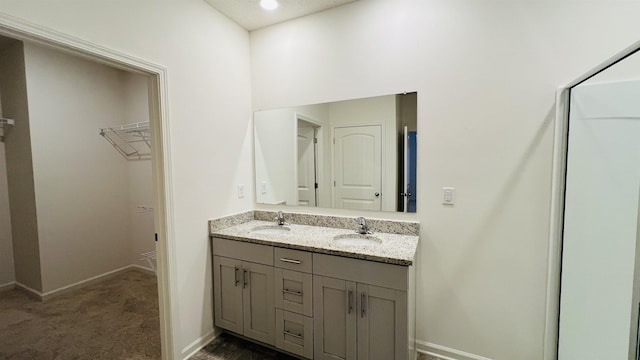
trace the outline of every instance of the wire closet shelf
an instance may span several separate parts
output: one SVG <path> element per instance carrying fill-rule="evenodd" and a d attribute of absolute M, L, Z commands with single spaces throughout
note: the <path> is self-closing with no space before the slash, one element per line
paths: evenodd
<path fill-rule="evenodd" d="M 107 128 L 101 128 L 99 133 L 127 160 L 146 160 L 151 158 L 151 137 L 149 123 L 148 121 Z"/>

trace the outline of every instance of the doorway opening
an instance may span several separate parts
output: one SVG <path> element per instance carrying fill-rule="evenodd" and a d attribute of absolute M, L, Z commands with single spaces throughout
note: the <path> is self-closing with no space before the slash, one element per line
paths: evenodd
<path fill-rule="evenodd" d="M 152 174 L 153 222 L 155 226 L 155 246 L 157 253 L 157 285 L 159 305 L 161 357 L 167 359 L 176 356 L 173 345 L 172 320 L 177 312 L 171 299 L 175 297 L 172 292 L 175 276 L 171 264 L 175 263 L 173 252 L 167 250 L 173 247 L 174 240 L 172 220 L 173 212 L 170 189 L 171 187 L 170 164 L 165 153 L 168 145 L 168 120 L 166 78 L 166 68 L 83 41 L 49 29 L 44 28 L 13 18 L 0 16 L 0 35 L 46 48 L 77 56 L 145 77 L 148 88 L 149 116 L 152 160 L 151 164 Z M 11 127 L 3 125 L 4 138 L 10 135 Z M 91 132 L 95 135 L 98 129 L 94 128 Z M 151 212 L 141 215 L 151 217 Z M 76 156 L 82 157 L 80 150 Z M 74 159 L 65 159 L 72 163 Z"/>

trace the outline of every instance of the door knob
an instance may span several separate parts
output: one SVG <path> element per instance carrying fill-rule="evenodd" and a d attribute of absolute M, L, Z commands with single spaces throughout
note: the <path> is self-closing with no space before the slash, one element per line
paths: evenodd
<path fill-rule="evenodd" d="M 377 191 L 374 195 L 377 197 L 379 197 L 380 193 L 378 192 Z"/>

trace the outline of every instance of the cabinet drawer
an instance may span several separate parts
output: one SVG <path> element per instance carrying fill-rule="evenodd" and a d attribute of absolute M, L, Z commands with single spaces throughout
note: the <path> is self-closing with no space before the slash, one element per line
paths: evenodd
<path fill-rule="evenodd" d="M 313 274 L 363 283 L 385 287 L 398 290 L 407 291 L 408 287 L 409 276 L 408 271 L 409 267 L 403 266 L 337 256 L 315 253 L 313 256 Z"/>
<path fill-rule="evenodd" d="M 222 256 L 267 265 L 273 266 L 273 246 L 264 245 L 232 240 L 218 238 L 212 237 L 212 250 L 214 255 Z"/>
<path fill-rule="evenodd" d="M 308 316 L 312 316 L 312 275 L 300 272 L 275 268 L 275 279 L 276 283 L 275 290 L 276 307 L 285 310 Z"/>
<path fill-rule="evenodd" d="M 292 270 L 305 272 L 310 274 L 312 271 L 312 254 L 311 252 L 296 250 L 275 247 L 274 252 L 274 262 L 276 267 Z"/>
<path fill-rule="evenodd" d="M 276 347 L 289 352 L 309 359 L 313 359 L 313 319 L 302 315 L 293 313 L 276 308 Z"/>

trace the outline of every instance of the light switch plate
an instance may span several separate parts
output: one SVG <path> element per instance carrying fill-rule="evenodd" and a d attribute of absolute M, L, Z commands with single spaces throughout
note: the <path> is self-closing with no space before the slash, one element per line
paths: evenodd
<path fill-rule="evenodd" d="M 443 187 L 443 204 L 447 205 L 451 205 L 455 204 L 455 188 L 451 187 Z"/>

